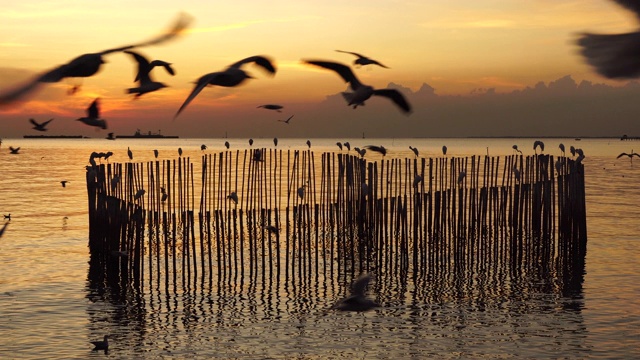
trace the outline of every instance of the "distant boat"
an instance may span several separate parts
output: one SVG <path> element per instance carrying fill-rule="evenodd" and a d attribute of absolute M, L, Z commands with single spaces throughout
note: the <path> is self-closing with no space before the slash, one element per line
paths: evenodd
<path fill-rule="evenodd" d="M 120 139 L 123 138 L 150 139 L 149 138 L 153 139 L 162 138 L 179 138 L 179 136 L 173 135 L 163 135 L 159 132 L 157 133 L 153 133 L 149 131 L 145 134 L 141 133 L 140 129 L 137 129 L 135 133 L 132 135 L 116 135 L 116 138 Z"/>
<path fill-rule="evenodd" d="M 75 139 L 88 138 L 81 135 L 24 135 L 23 138 L 30 139 Z"/>

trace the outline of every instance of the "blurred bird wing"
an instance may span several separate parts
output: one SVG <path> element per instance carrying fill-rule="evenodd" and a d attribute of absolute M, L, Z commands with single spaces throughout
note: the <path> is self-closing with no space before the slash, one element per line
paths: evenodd
<path fill-rule="evenodd" d="M 614 0 L 615 2 L 629 10 L 633 11 L 636 15 L 636 16 L 640 18 L 640 3 L 636 0 Z"/>
<path fill-rule="evenodd" d="M 178 116 L 195 97 L 209 84 L 211 80 L 215 79 L 220 73 L 211 73 L 201 77 L 197 82 L 196 85 L 190 94 L 176 113 L 174 119 Z"/>
<path fill-rule="evenodd" d="M 603 35 L 586 33 L 581 35 L 577 42 L 578 45 L 582 47 L 581 52 L 586 59 L 587 63 L 594 67 L 597 72 L 606 77 L 614 79 L 619 78 L 632 78 L 640 75 L 640 67 L 637 60 L 637 50 L 640 46 L 640 32 L 634 32 L 632 33 Z"/>
<path fill-rule="evenodd" d="M 327 69 L 335 71 L 346 82 L 350 84 L 352 89 L 355 90 L 362 86 L 362 85 L 356 77 L 349 66 L 338 63 L 326 61 L 312 60 L 304 60 L 305 63 L 321 67 Z"/>
<path fill-rule="evenodd" d="M 52 118 L 42 123 L 41 125 L 44 127 L 48 124 L 54 119 Z"/>
<path fill-rule="evenodd" d="M 357 295 L 364 296 L 368 285 L 371 280 L 371 275 L 369 274 L 366 274 L 362 275 L 352 283 L 351 287 L 352 293 L 353 295 Z"/>
<path fill-rule="evenodd" d="M 87 110 L 88 117 L 94 119 L 98 119 L 99 117 L 98 99 L 95 99 L 92 103 Z"/>
<path fill-rule="evenodd" d="M 46 73 L 38 77 L 23 85 L 0 94 L 0 108 L 9 105 L 22 98 L 28 94 L 34 91 L 42 85 L 42 79 L 49 73 Z"/>
<path fill-rule="evenodd" d="M 149 61 L 145 57 L 138 53 L 131 51 L 123 51 L 126 53 L 132 55 L 138 64 L 138 68 L 136 76 L 134 81 L 139 81 L 142 83 L 151 81 L 149 77 L 149 73 L 152 67 L 150 65 Z"/>
<path fill-rule="evenodd" d="M 267 71 L 271 74 L 276 74 L 276 70 L 269 58 L 262 56 L 252 56 L 241 60 L 229 66 L 229 68 L 238 68 L 245 64 L 250 63 L 254 63 Z"/>
<path fill-rule="evenodd" d="M 377 61 L 372 59 L 368 59 L 372 65 L 373 64 L 380 66 L 384 68 L 390 68 Z"/>
<path fill-rule="evenodd" d="M 150 64 L 150 68 L 153 69 L 153 67 L 157 66 L 161 66 L 165 68 L 165 69 L 171 76 L 175 75 L 175 71 L 171 66 L 171 64 L 165 61 L 161 60 L 153 60 Z"/>
<path fill-rule="evenodd" d="M 404 96 L 398 90 L 392 89 L 378 89 L 374 91 L 374 95 L 382 96 L 386 97 L 390 99 L 399 107 L 406 113 L 410 113 L 412 110 L 410 105 Z"/>
<path fill-rule="evenodd" d="M 40 126 L 40 124 L 39 124 L 32 118 L 29 119 L 29 120 L 31 124 L 33 124 L 35 126 Z"/>
<path fill-rule="evenodd" d="M 630 155 L 626 153 L 622 153 L 620 154 L 615 158 L 618 159 L 624 156 L 628 156 Z"/>
<path fill-rule="evenodd" d="M 354 55 L 355 56 L 361 58 L 367 58 L 367 57 L 358 53 L 354 52 L 345 51 L 339 50 L 334 50 L 337 52 L 345 53 Z"/>

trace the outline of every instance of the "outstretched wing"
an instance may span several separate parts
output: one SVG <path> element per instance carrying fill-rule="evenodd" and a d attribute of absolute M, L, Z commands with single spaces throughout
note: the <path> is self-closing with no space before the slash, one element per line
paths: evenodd
<path fill-rule="evenodd" d="M 54 119 L 52 118 L 42 123 L 42 126 L 45 127 Z"/>
<path fill-rule="evenodd" d="M 390 99 L 399 107 L 406 113 L 411 113 L 411 106 L 403 95 L 398 90 L 392 89 L 374 89 L 374 95 L 382 96 L 386 97 Z"/>
<path fill-rule="evenodd" d="M 354 90 L 356 90 L 362 85 L 356 77 L 349 66 L 334 62 L 317 60 L 303 60 L 303 62 L 309 64 L 321 67 L 327 69 L 335 71 L 345 82 L 349 83 Z"/>
<path fill-rule="evenodd" d="M 164 67 L 167 72 L 173 76 L 175 73 L 174 69 L 172 68 L 170 63 L 160 60 L 153 60 L 150 64 L 150 68 L 152 69 L 156 66 L 160 66 Z"/>
<path fill-rule="evenodd" d="M 250 63 L 254 63 L 267 71 L 271 74 L 276 74 L 276 69 L 270 59 L 264 56 L 252 56 L 241 60 L 229 66 L 229 68 L 238 68 L 245 64 Z"/>
<path fill-rule="evenodd" d="M 367 57 L 358 53 L 346 51 L 338 50 L 334 50 L 337 52 L 352 54 L 353 55 L 360 58 L 365 58 Z"/>
<path fill-rule="evenodd" d="M 134 81 L 140 81 L 140 83 L 150 82 L 149 71 L 150 73 L 151 67 L 149 61 L 145 57 L 138 53 L 131 51 L 124 51 L 124 52 L 133 56 L 136 61 L 138 65 L 138 70 Z"/>
<path fill-rule="evenodd" d="M 201 77 L 197 82 L 194 88 L 190 94 L 181 106 L 174 116 L 174 119 L 178 117 L 178 116 L 195 97 L 203 90 L 212 79 L 220 73 L 211 73 Z"/>
<path fill-rule="evenodd" d="M 39 124 L 32 118 L 29 119 L 29 120 L 31 124 L 33 124 L 35 126 L 40 126 L 40 124 Z"/>
<path fill-rule="evenodd" d="M 99 117 L 98 98 L 96 98 L 92 103 L 87 110 L 87 113 L 89 118 L 98 119 Z"/>

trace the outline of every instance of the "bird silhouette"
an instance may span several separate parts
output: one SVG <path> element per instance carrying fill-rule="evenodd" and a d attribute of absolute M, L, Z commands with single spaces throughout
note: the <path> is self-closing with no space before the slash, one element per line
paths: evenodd
<path fill-rule="evenodd" d="M 274 144 L 274 146 L 277 146 L 278 142 L 278 138 L 276 136 L 273 140 Z"/>
<path fill-rule="evenodd" d="M 540 147 L 542 153 L 544 150 L 544 143 L 542 141 L 538 140 L 535 140 L 533 146 L 534 151 L 537 155 L 537 148 Z"/>
<path fill-rule="evenodd" d="M 265 70 L 270 74 L 276 74 L 276 69 L 269 58 L 262 56 L 251 56 L 232 64 L 222 71 L 205 74 L 197 80 L 194 88 L 190 94 L 176 113 L 174 119 L 183 111 L 186 107 L 206 86 L 211 85 L 226 87 L 233 87 L 238 85 L 252 77 L 240 68 L 245 64 L 254 63 Z"/>
<path fill-rule="evenodd" d="M 132 152 L 128 146 L 127 151 L 127 153 L 130 160 L 133 160 L 133 156 Z M 157 156 L 157 150 L 153 150 L 156 152 L 156 158 Z"/>
<path fill-rule="evenodd" d="M 411 112 L 411 107 L 401 92 L 395 89 L 375 89 L 371 86 L 363 84 L 359 81 L 352 71 L 348 66 L 334 62 L 314 60 L 304 60 L 305 63 L 331 70 L 337 73 L 345 82 L 349 83 L 353 92 L 343 92 L 342 94 L 349 106 L 353 106 L 353 108 L 364 105 L 364 102 L 374 95 L 386 97 L 393 101 L 400 109 L 407 114 Z"/>
<path fill-rule="evenodd" d="M 11 218 L 11 214 L 10 213 L 8 214 L 3 214 L 3 216 L 5 220 L 9 220 L 10 222 Z"/>
<path fill-rule="evenodd" d="M 419 150 L 417 148 L 410 146 L 408 147 L 412 150 L 416 157 L 420 156 L 419 155 Z"/>
<path fill-rule="evenodd" d="M 64 180 L 59 182 L 61 183 L 61 184 L 63 188 L 67 186 L 65 185 L 70 181 Z"/>
<path fill-rule="evenodd" d="M 238 203 L 238 197 L 236 193 L 237 192 L 232 192 L 226 197 L 231 200 L 236 204 Z"/>
<path fill-rule="evenodd" d="M 260 105 L 256 107 L 258 108 L 262 108 L 270 110 L 274 110 L 278 112 L 281 112 L 281 110 L 283 107 L 283 106 L 275 104 L 266 104 L 264 105 Z"/>
<path fill-rule="evenodd" d="M 339 50 L 335 50 L 338 52 L 351 54 L 357 57 L 357 58 L 358 59 L 354 60 L 354 65 L 362 66 L 371 65 L 376 65 L 380 66 L 384 68 L 389 68 L 377 61 L 365 56 L 358 53 L 346 51 Z"/>
<path fill-rule="evenodd" d="M 384 157 L 387 153 L 387 149 L 383 146 L 369 145 L 368 144 L 365 148 L 372 151 L 377 152 L 383 155 Z"/>
<path fill-rule="evenodd" d="M 207 146 L 204 144 L 201 145 L 201 150 L 203 151 L 207 149 Z"/>
<path fill-rule="evenodd" d="M 146 41 L 138 43 L 105 50 L 99 52 L 80 55 L 67 63 L 44 72 L 25 84 L 10 90 L 0 95 L 0 106 L 8 105 L 23 98 L 36 90 L 45 83 L 55 83 L 67 78 L 86 78 L 95 75 L 101 68 L 105 62 L 103 56 L 110 54 L 144 46 L 157 45 L 173 39 L 182 33 L 188 27 L 192 20 L 191 16 L 181 13 L 169 29 L 161 34 Z M 75 85 L 70 93 L 75 93 L 80 85 Z"/>
<path fill-rule="evenodd" d="M 309 140 L 307 140 L 306 143 L 309 149 L 311 146 L 311 141 Z"/>
<path fill-rule="evenodd" d="M 285 124 L 289 124 L 294 115 L 292 115 L 285 120 L 279 120 L 281 119 L 277 120 L 277 121 L 285 123 Z"/>
<path fill-rule="evenodd" d="M 156 149 L 153 150 L 154 154 L 154 157 L 157 158 L 158 158 L 159 153 L 160 152 Z M 130 158 L 132 158 L 132 155 L 130 155 Z"/>
<path fill-rule="evenodd" d="M 166 84 L 159 82 L 153 81 L 150 75 L 151 70 L 156 66 L 163 66 L 167 72 L 172 75 L 175 75 L 175 72 L 171 66 L 171 64 L 161 60 L 154 60 L 150 62 L 145 57 L 138 53 L 128 50 L 124 53 L 130 54 L 134 58 L 138 65 L 137 73 L 134 81 L 138 81 L 140 86 L 127 89 L 127 93 L 132 94 L 136 94 L 134 98 L 137 98 L 144 94 L 158 90 L 167 86 Z"/>
<path fill-rule="evenodd" d="M 518 146 L 514 144 L 512 147 L 514 150 L 514 151 L 519 153 L 522 154 L 522 151 L 518 149 Z"/>
<path fill-rule="evenodd" d="M 254 141 L 253 140 L 251 137 L 248 141 L 250 146 L 252 146 Z"/>
<path fill-rule="evenodd" d="M 351 147 L 349 142 L 344 142 L 343 145 L 348 149 L 346 150 L 350 151 Z"/>
<path fill-rule="evenodd" d="M 371 274 L 363 274 L 351 284 L 351 295 L 337 302 L 332 308 L 341 311 L 352 311 L 361 312 L 370 310 L 376 307 L 380 307 L 380 305 L 374 301 L 366 297 L 366 290 L 372 278 Z"/>
<path fill-rule="evenodd" d="M 338 142 L 336 144 L 342 152 L 343 149 L 343 147 L 342 143 Z"/>
<path fill-rule="evenodd" d="M 640 62 L 638 58 L 638 54 L 640 47 L 640 31 L 620 34 L 602 34 L 584 33 L 578 38 L 577 43 L 581 48 L 581 52 L 588 64 L 594 67 L 597 72 L 605 77 L 615 79 L 634 78 L 640 76 Z M 636 18 L 640 18 L 640 2 L 633 0 L 614 0 L 620 5 L 635 13 Z"/>
<path fill-rule="evenodd" d="M 565 153 L 565 147 L 563 143 L 560 143 L 559 145 L 559 149 L 560 149 L 564 157 Z"/>
<path fill-rule="evenodd" d="M 225 141 L 224 145 L 228 150 L 230 147 L 230 143 L 227 141 Z"/>
<path fill-rule="evenodd" d="M 262 152 L 260 149 L 256 149 L 253 151 L 253 155 L 252 157 L 253 161 L 264 161 L 262 154 Z"/>
<path fill-rule="evenodd" d="M 635 156 L 640 157 L 640 154 L 633 152 L 633 150 L 632 149 L 630 153 L 626 153 L 624 152 L 620 154 L 615 158 L 618 159 L 622 157 L 626 156 L 630 159 L 631 165 L 633 161 L 633 156 Z"/>
<path fill-rule="evenodd" d="M 443 145 L 442 147 L 442 151 L 443 155 L 446 155 L 447 154 L 447 150 L 448 150 L 446 145 Z"/>
<path fill-rule="evenodd" d="M 111 140 L 115 140 L 116 138 L 115 134 L 112 131 L 110 134 L 109 132 L 106 138 L 106 139 Z"/>
<path fill-rule="evenodd" d="M 40 123 L 36 122 L 32 117 L 30 120 L 29 118 L 30 123 L 34 125 L 33 129 L 39 131 L 45 131 L 49 130 L 45 127 L 54 119 L 50 119 L 42 123 Z"/>
<path fill-rule="evenodd" d="M 181 147 L 180 148 L 179 146 L 178 151 L 179 156 L 182 156 L 183 152 L 183 151 Z"/>
<path fill-rule="evenodd" d="M 107 125 L 105 120 L 100 118 L 99 102 L 99 98 L 96 98 L 87 109 L 87 116 L 85 117 L 78 118 L 77 121 L 80 121 L 85 124 L 91 126 L 98 127 L 103 129 L 107 129 Z"/>
<path fill-rule="evenodd" d="M 10 152 L 10 154 L 19 154 L 20 148 L 21 147 L 14 148 L 11 146 L 9 146 Z"/>
<path fill-rule="evenodd" d="M 107 351 L 109 346 L 108 340 L 109 336 L 108 335 L 104 335 L 104 337 L 102 341 L 91 341 L 91 342 L 94 346 L 93 351 L 103 350 Z"/>
<path fill-rule="evenodd" d="M 141 190 L 138 190 L 134 196 L 134 200 L 137 200 L 141 198 L 146 192 L 144 189 L 139 189 Z"/>

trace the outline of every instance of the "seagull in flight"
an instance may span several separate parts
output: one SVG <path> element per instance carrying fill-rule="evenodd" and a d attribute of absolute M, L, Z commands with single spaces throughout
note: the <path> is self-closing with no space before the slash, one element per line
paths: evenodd
<path fill-rule="evenodd" d="M 640 157 L 640 154 L 633 152 L 633 150 L 631 150 L 631 153 L 626 153 L 624 152 L 620 154 L 615 158 L 618 159 L 624 156 L 627 156 L 630 160 L 632 165 L 633 160 L 633 156 L 635 156 Z"/>
<path fill-rule="evenodd" d="M 275 104 L 264 104 L 266 105 L 261 105 L 256 108 L 262 108 L 270 110 L 274 110 L 278 112 L 281 112 L 281 110 L 283 107 L 283 106 Z"/>
<path fill-rule="evenodd" d="M 33 79 L 29 82 L 7 92 L 0 94 L 0 106 L 7 105 L 19 100 L 25 96 L 39 88 L 42 84 L 59 82 L 66 78 L 84 78 L 94 76 L 105 62 L 103 56 L 117 52 L 128 50 L 139 47 L 161 44 L 174 38 L 181 34 L 189 25 L 192 19 L 189 15 L 182 13 L 178 18 L 176 22 L 165 32 L 147 41 L 105 50 L 99 52 L 80 55 L 67 63 L 59 66 L 47 71 Z M 74 86 L 72 93 L 77 92 L 78 86 Z"/>
<path fill-rule="evenodd" d="M 20 147 L 14 148 L 11 146 L 9 146 L 10 152 L 10 154 L 19 154 Z"/>
<path fill-rule="evenodd" d="M 42 123 L 40 123 L 36 122 L 32 117 L 30 120 L 29 118 L 30 123 L 34 125 L 33 129 L 39 131 L 45 131 L 49 130 L 45 127 L 54 119 L 50 119 Z"/>
<path fill-rule="evenodd" d="M 65 185 L 70 181 L 64 180 L 59 182 L 61 183 L 61 184 L 63 188 L 67 186 Z"/>
<path fill-rule="evenodd" d="M 363 106 L 366 101 L 374 95 L 386 97 L 392 100 L 401 110 L 407 114 L 411 113 L 411 107 L 401 92 L 395 89 L 375 89 L 371 86 L 363 84 L 358 80 L 352 71 L 349 66 L 329 61 L 309 60 L 304 60 L 305 63 L 332 70 L 338 74 L 345 82 L 349 83 L 353 92 L 343 92 L 342 94 L 349 106 L 353 106 L 354 109 L 359 106 Z"/>
<path fill-rule="evenodd" d="M 581 52 L 588 64 L 594 67 L 597 72 L 603 76 L 613 79 L 622 79 L 635 78 L 640 76 L 640 59 L 637 54 L 640 50 L 640 31 L 620 34 L 602 34 L 582 33 L 577 41 L 577 45 L 581 47 Z M 633 0 L 614 0 L 615 2 L 633 12 L 638 20 L 640 17 L 640 2 Z"/>
<path fill-rule="evenodd" d="M 263 56 L 251 56 L 232 64 L 222 71 L 205 74 L 197 80 L 194 88 L 190 94 L 176 113 L 174 119 L 183 111 L 186 107 L 206 86 L 210 85 L 228 87 L 234 87 L 242 83 L 247 79 L 253 78 L 240 67 L 246 64 L 253 63 L 262 68 L 272 75 L 276 73 L 276 69 L 271 60 Z"/>
<path fill-rule="evenodd" d="M 285 120 L 280 120 L 280 119 L 277 121 L 282 122 L 286 124 L 289 124 L 291 119 L 292 119 L 294 115 L 291 115 L 290 117 Z"/>
<path fill-rule="evenodd" d="M 339 50 L 335 50 L 338 52 L 351 54 L 357 57 L 357 58 L 354 62 L 355 65 L 360 66 L 372 65 L 376 65 L 380 66 L 384 68 L 388 68 L 388 67 L 375 60 L 372 59 L 358 53 L 346 51 Z"/>
<path fill-rule="evenodd" d="M 374 301 L 366 297 L 366 290 L 372 277 L 370 274 L 363 274 L 351 284 L 351 294 L 350 296 L 338 301 L 332 308 L 340 311 L 352 311 L 361 312 L 370 310 L 376 307 L 380 307 L 380 305 Z"/>
<path fill-rule="evenodd" d="M 92 103 L 87 109 L 87 116 L 85 117 L 78 118 L 77 121 L 80 121 L 87 125 L 92 126 L 98 127 L 103 129 L 107 129 L 107 125 L 105 120 L 100 118 L 98 103 L 99 98 L 96 98 Z"/>
<path fill-rule="evenodd" d="M 136 94 L 134 98 L 137 98 L 144 94 L 158 90 L 168 86 L 163 83 L 154 81 L 150 78 L 150 72 L 155 66 L 163 66 L 167 72 L 173 76 L 175 72 L 170 63 L 160 60 L 154 60 L 150 62 L 145 57 L 138 53 L 128 50 L 124 51 L 124 52 L 131 55 L 136 61 L 138 65 L 138 70 L 134 81 L 138 81 L 140 86 L 127 89 L 127 93 L 132 94 Z"/>
<path fill-rule="evenodd" d="M 365 148 L 375 152 L 381 153 L 384 157 L 386 155 L 387 151 L 387 150 L 384 146 L 367 145 Z"/>

